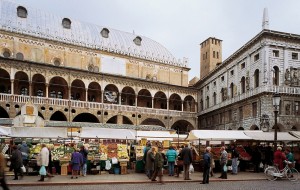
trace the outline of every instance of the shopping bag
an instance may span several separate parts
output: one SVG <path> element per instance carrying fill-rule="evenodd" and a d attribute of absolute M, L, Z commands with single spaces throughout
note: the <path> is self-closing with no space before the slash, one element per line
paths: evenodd
<path fill-rule="evenodd" d="M 45 166 L 41 166 L 39 172 L 40 175 L 46 175 L 46 170 Z"/>
<path fill-rule="evenodd" d="M 21 167 L 22 172 L 25 173 L 26 173 L 26 169 L 24 165 Z"/>
<path fill-rule="evenodd" d="M 231 171 L 232 170 L 232 166 L 228 166 L 227 169 L 227 170 Z"/>
<path fill-rule="evenodd" d="M 192 164 L 190 164 L 189 172 L 192 173 L 194 172 L 194 168 Z"/>
<path fill-rule="evenodd" d="M 225 164 L 223 167 L 223 171 L 226 172 L 227 172 L 227 166 Z"/>

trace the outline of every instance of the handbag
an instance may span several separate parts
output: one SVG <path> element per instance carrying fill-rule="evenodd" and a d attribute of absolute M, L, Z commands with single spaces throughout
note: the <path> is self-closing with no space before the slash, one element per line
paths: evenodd
<path fill-rule="evenodd" d="M 223 167 L 223 171 L 226 172 L 227 172 L 227 166 L 225 164 Z"/>
<path fill-rule="evenodd" d="M 25 173 L 26 173 L 26 169 L 24 165 L 21 167 L 22 172 Z"/>
<path fill-rule="evenodd" d="M 45 166 L 41 166 L 39 172 L 40 175 L 46 175 L 46 170 Z"/>

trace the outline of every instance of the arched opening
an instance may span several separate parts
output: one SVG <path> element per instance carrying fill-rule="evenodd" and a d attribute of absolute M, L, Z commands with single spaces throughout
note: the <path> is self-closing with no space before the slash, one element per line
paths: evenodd
<path fill-rule="evenodd" d="M 20 95 L 27 95 L 25 96 L 29 95 L 29 80 L 28 76 L 25 72 L 19 71 L 15 74 L 14 87 L 14 93 Z"/>
<path fill-rule="evenodd" d="M 152 97 L 150 92 L 146 89 L 143 89 L 139 91 L 138 94 L 138 98 L 137 96 L 138 101 L 138 105 L 137 106 L 141 107 L 145 107 L 152 108 Z"/>
<path fill-rule="evenodd" d="M 182 102 L 181 98 L 177 93 L 176 95 L 175 93 L 171 95 L 169 99 L 169 110 L 175 110 L 182 111 Z"/>
<path fill-rule="evenodd" d="M 112 84 L 110 84 L 106 86 L 104 90 L 104 103 L 118 104 L 119 102 L 119 92 L 118 88 L 114 85 Z"/>
<path fill-rule="evenodd" d="M 101 102 L 101 89 L 100 85 L 96 82 L 91 82 L 88 87 L 88 101 L 91 102 Z"/>
<path fill-rule="evenodd" d="M 282 124 L 280 123 L 278 123 L 277 126 L 277 131 L 280 132 L 285 132 L 286 130 Z M 273 125 L 272 129 L 275 130 L 275 125 Z"/>
<path fill-rule="evenodd" d="M 110 118 L 106 123 L 117 124 L 117 116 L 114 116 Z"/>
<path fill-rule="evenodd" d="M 85 101 L 86 99 L 85 83 L 84 85 L 83 81 L 76 79 L 72 82 L 71 87 L 71 99 L 74 100 L 81 101 Z"/>
<path fill-rule="evenodd" d="M 8 113 L 4 108 L 0 106 L 0 118 L 9 118 L 9 114 Z"/>
<path fill-rule="evenodd" d="M 256 125 L 252 125 L 250 128 L 250 130 L 259 130 L 259 127 Z"/>
<path fill-rule="evenodd" d="M 50 118 L 51 121 L 67 121 L 67 119 L 65 115 L 60 111 L 56 111 L 55 114 L 54 112 Z"/>
<path fill-rule="evenodd" d="M 230 85 L 230 95 L 232 99 L 234 96 L 234 84 L 232 82 Z"/>
<path fill-rule="evenodd" d="M 135 106 L 135 92 L 132 87 L 129 87 L 127 86 L 122 89 L 121 98 L 121 104 L 124 105 Z"/>
<path fill-rule="evenodd" d="M 133 125 L 133 123 L 128 117 L 124 116 L 123 117 L 123 124 L 126 124 Z"/>
<path fill-rule="evenodd" d="M 11 86 L 10 77 L 9 73 L 5 70 L 4 69 L 0 69 L 0 81 L 1 79 L 0 88 L 0 93 L 4 93 L 9 94 L 11 93 Z"/>
<path fill-rule="evenodd" d="M 254 73 L 254 87 L 256 87 L 254 88 L 259 87 L 259 71 L 257 68 Z"/>
<path fill-rule="evenodd" d="M 209 96 L 207 96 L 206 99 L 206 108 L 209 108 L 210 104 L 209 105 L 210 101 Z"/>
<path fill-rule="evenodd" d="M 99 123 L 99 121 L 97 117 L 90 113 L 80 113 L 82 114 L 78 114 L 73 120 L 73 122 L 82 122 L 95 123 Z"/>
<path fill-rule="evenodd" d="M 179 132 L 179 134 L 187 134 L 189 132 L 194 129 L 194 128 L 191 123 L 185 120 L 178 120 L 180 121 L 176 121 L 171 127 L 171 129 L 173 129 Z"/>
<path fill-rule="evenodd" d="M 279 68 L 276 66 L 274 66 L 273 69 L 273 85 L 278 86 L 279 84 Z"/>
<path fill-rule="evenodd" d="M 241 80 L 241 92 L 242 94 L 245 93 L 246 89 L 246 85 L 245 80 L 246 82 L 245 77 L 242 77 Z"/>
<path fill-rule="evenodd" d="M 146 119 L 143 121 L 142 121 L 140 125 L 156 125 L 160 126 L 165 127 L 164 123 L 158 119 L 152 118 L 148 118 Z"/>
<path fill-rule="evenodd" d="M 200 103 L 200 110 L 203 111 L 204 109 L 203 100 L 201 98 Z"/>
<path fill-rule="evenodd" d="M 161 91 L 158 91 L 154 96 L 154 108 L 159 109 L 167 109 L 167 98 L 165 93 Z"/>
<path fill-rule="evenodd" d="M 33 93 L 34 96 L 43 97 L 47 96 L 46 95 L 46 90 L 45 79 L 43 75 L 39 74 L 35 74 L 32 79 Z"/>
<path fill-rule="evenodd" d="M 217 96 L 215 91 L 213 94 L 213 105 L 216 105 L 217 103 Z"/>
<path fill-rule="evenodd" d="M 196 107 L 195 109 L 196 105 L 195 107 L 196 104 L 195 99 L 191 96 L 189 95 L 184 98 L 183 106 L 183 110 L 186 111 L 191 112 L 195 112 L 196 110 L 195 111 Z"/>
<path fill-rule="evenodd" d="M 244 130 L 244 128 L 243 127 L 239 127 L 238 130 Z"/>
<path fill-rule="evenodd" d="M 38 112 L 38 116 L 39 116 L 43 119 L 44 119 L 44 115 L 43 117 L 42 113 Z"/>
<path fill-rule="evenodd" d="M 48 97 L 52 98 L 67 99 L 69 98 L 68 91 L 68 84 L 66 80 L 64 78 L 60 77 L 54 77 L 50 80 L 49 85 L 49 93 Z"/>

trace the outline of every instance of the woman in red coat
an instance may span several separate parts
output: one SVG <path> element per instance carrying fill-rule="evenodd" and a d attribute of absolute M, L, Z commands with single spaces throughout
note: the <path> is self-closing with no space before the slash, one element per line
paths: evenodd
<path fill-rule="evenodd" d="M 274 165 L 277 165 L 280 171 L 281 170 L 284 168 L 283 161 L 286 160 L 286 156 L 285 155 L 282 151 L 282 148 L 280 147 L 278 147 L 276 152 L 274 154 Z"/>

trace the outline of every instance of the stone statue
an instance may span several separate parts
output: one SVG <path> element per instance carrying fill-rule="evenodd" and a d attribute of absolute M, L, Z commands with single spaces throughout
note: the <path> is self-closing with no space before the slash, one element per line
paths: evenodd
<path fill-rule="evenodd" d="M 289 69 L 286 69 L 285 76 L 285 80 L 288 81 L 290 80 L 290 73 Z"/>

